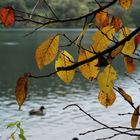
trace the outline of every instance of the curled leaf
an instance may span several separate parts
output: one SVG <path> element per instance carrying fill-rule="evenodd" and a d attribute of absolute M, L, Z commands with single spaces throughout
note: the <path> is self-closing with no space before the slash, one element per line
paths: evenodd
<path fill-rule="evenodd" d="M 131 126 L 132 128 L 136 128 L 139 118 L 139 106 L 137 106 L 136 110 L 134 110 L 131 120 Z"/>
<path fill-rule="evenodd" d="M 20 109 L 26 98 L 28 90 L 28 80 L 29 74 L 25 73 L 24 75 L 20 77 L 17 81 L 16 90 L 16 99 L 19 106 L 19 110 Z"/>
<path fill-rule="evenodd" d="M 133 2 L 133 0 L 119 0 L 119 2 L 122 8 L 125 8 L 123 9 L 128 10 L 131 6 Z"/>
<path fill-rule="evenodd" d="M 136 67 L 136 66 L 133 62 L 133 58 L 129 56 L 124 56 L 124 62 L 127 72 L 131 74 L 132 73 L 135 71 Z"/>
<path fill-rule="evenodd" d="M 59 55 L 57 61 L 56 59 L 55 66 L 55 67 L 57 71 L 59 67 L 65 67 L 70 66 L 74 63 L 74 59 L 67 51 L 63 50 Z M 69 83 L 73 80 L 75 72 L 75 70 L 70 70 L 68 71 L 58 71 L 57 74 L 60 78 L 61 79 L 66 83 L 68 84 Z"/>
<path fill-rule="evenodd" d="M 129 103 L 133 104 L 133 102 L 131 96 L 126 93 L 122 88 L 118 87 L 119 93 L 123 96 L 125 100 L 129 101 Z"/>
<path fill-rule="evenodd" d="M 55 58 L 58 51 L 59 41 L 59 36 L 57 35 L 54 36 L 45 41 L 39 46 L 38 46 L 36 50 L 35 57 L 37 64 L 40 70 L 46 65 L 50 64 Z"/>
<path fill-rule="evenodd" d="M 110 106 L 114 103 L 116 98 L 116 94 L 114 92 L 112 88 L 109 92 L 100 91 L 98 97 L 99 102 L 104 106 L 106 107 Z"/>
<path fill-rule="evenodd" d="M 99 72 L 99 67 L 97 67 L 98 61 L 98 59 L 97 59 L 93 60 L 93 61 L 80 66 L 79 65 L 79 69 L 82 74 L 86 79 L 91 80 L 92 80 L 97 77 L 97 76 Z M 92 57 L 96 54 L 94 54 L 88 51 L 87 50 L 81 49 L 78 59 L 78 62 L 83 61 L 90 58 L 91 57 Z"/>
<path fill-rule="evenodd" d="M 8 27 L 13 25 L 15 21 L 15 13 L 13 8 L 11 7 L 3 7 L 5 8 L 1 8 L 0 11 L 0 19 L 2 23 L 5 27 Z"/>

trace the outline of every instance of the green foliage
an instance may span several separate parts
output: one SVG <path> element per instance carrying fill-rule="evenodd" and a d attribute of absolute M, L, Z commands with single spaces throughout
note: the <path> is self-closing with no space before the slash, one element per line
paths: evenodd
<path fill-rule="evenodd" d="M 11 128 L 12 130 L 10 137 L 7 139 L 16 140 L 17 135 L 18 136 L 20 140 L 26 140 L 26 137 L 25 137 L 23 128 L 21 126 L 21 122 L 19 121 L 15 121 L 17 122 L 14 122 L 7 124 L 7 128 Z"/>

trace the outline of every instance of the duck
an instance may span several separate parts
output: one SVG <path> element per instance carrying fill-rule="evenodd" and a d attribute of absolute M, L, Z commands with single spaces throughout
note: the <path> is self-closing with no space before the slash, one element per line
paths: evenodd
<path fill-rule="evenodd" d="M 29 115 L 36 115 L 41 116 L 45 115 L 44 111 L 45 107 L 43 106 L 42 106 L 38 109 L 33 109 L 29 111 Z"/>
<path fill-rule="evenodd" d="M 76 137 L 75 137 L 71 140 L 80 140 Z"/>

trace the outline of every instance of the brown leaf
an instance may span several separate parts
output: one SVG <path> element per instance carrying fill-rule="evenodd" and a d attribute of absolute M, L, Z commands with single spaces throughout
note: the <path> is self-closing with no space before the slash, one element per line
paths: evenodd
<path fill-rule="evenodd" d="M 107 12 L 103 11 L 99 12 L 96 14 L 96 22 L 97 26 L 101 28 L 101 30 L 104 26 L 105 27 L 109 25 L 109 17 Z"/>
<path fill-rule="evenodd" d="M 124 58 L 124 62 L 127 72 L 131 74 L 132 73 L 135 71 L 136 67 L 135 63 L 134 65 L 133 62 L 133 58 L 129 56 L 126 56 L 125 54 Z"/>
<path fill-rule="evenodd" d="M 18 103 L 19 107 L 19 109 L 20 109 L 26 98 L 28 89 L 28 79 L 29 75 L 30 74 L 26 73 L 24 75 L 20 77 L 17 81 L 16 90 L 16 99 Z"/>
<path fill-rule="evenodd" d="M 139 107 L 138 105 L 132 116 L 131 121 L 131 126 L 132 128 L 136 128 L 139 118 Z"/>
<path fill-rule="evenodd" d="M 140 33 L 138 33 L 135 37 L 135 45 L 138 46 L 136 45 L 140 44 Z"/>
<path fill-rule="evenodd" d="M 126 93 L 122 88 L 118 87 L 119 93 L 123 96 L 125 100 L 129 101 L 129 103 L 133 104 L 133 102 L 131 96 Z"/>
<path fill-rule="evenodd" d="M 8 27 L 13 25 L 15 21 L 15 16 L 14 9 L 11 7 L 4 7 L 0 9 L 0 20 L 2 21 L 2 25 L 3 23 L 5 27 Z"/>
<path fill-rule="evenodd" d="M 111 23 L 112 26 L 114 27 L 116 32 L 118 32 L 122 26 L 122 20 L 117 16 L 113 16 Z"/>

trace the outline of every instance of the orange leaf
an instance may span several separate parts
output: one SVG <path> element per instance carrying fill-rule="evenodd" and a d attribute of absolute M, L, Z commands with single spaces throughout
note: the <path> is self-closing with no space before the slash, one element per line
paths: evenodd
<path fill-rule="evenodd" d="M 109 25 L 109 17 L 107 12 L 103 11 L 99 12 L 96 14 L 96 22 L 97 26 L 99 26 L 101 28 L 105 27 Z"/>
<path fill-rule="evenodd" d="M 112 26 L 114 27 L 116 32 L 118 32 L 122 26 L 122 20 L 117 16 L 113 16 L 111 23 Z"/>
<path fill-rule="evenodd" d="M 124 56 L 124 62 L 127 72 L 131 74 L 132 73 L 135 71 L 136 67 L 135 63 L 134 65 L 133 62 L 133 58 L 129 56 Z"/>
<path fill-rule="evenodd" d="M 24 75 L 20 77 L 17 81 L 16 90 L 16 99 L 18 103 L 19 107 L 19 109 L 20 109 L 25 100 L 27 95 L 28 85 L 28 80 L 29 74 L 25 73 Z"/>
<path fill-rule="evenodd" d="M 135 37 L 135 45 L 138 46 L 136 45 L 140 44 L 140 33 L 138 33 Z"/>
<path fill-rule="evenodd" d="M 8 27 L 13 25 L 15 21 L 15 16 L 14 9 L 11 7 L 3 7 L 5 8 L 1 8 L 0 11 L 0 19 L 2 23 L 5 27 Z"/>
<path fill-rule="evenodd" d="M 123 9 L 128 10 L 131 6 L 133 2 L 133 0 L 119 0 L 119 2 L 122 8 L 125 8 Z"/>
<path fill-rule="evenodd" d="M 130 101 L 128 102 L 132 104 L 133 102 L 131 96 L 126 93 L 122 88 L 118 87 L 119 93 L 123 96 L 125 100 Z"/>
<path fill-rule="evenodd" d="M 132 116 L 131 121 L 131 126 L 132 128 L 136 128 L 137 122 L 138 124 L 139 114 L 139 107 L 138 105 Z"/>

